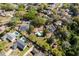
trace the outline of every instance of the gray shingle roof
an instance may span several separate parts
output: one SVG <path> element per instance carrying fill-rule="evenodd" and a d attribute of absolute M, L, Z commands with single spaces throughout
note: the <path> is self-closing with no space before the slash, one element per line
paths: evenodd
<path fill-rule="evenodd" d="M 24 49 L 25 45 L 25 43 L 23 41 L 19 40 L 17 42 L 17 47 L 22 50 Z"/>

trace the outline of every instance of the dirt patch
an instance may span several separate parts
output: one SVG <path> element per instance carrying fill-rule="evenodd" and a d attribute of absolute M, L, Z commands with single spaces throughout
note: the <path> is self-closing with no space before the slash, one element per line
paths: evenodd
<path fill-rule="evenodd" d="M 4 24 L 10 21 L 11 19 L 11 17 L 6 17 L 0 16 L 0 24 Z"/>

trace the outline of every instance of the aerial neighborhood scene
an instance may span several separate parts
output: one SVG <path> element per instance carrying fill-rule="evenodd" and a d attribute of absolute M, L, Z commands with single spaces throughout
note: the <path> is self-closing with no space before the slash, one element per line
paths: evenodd
<path fill-rule="evenodd" d="M 79 56 L 79 4 L 75 3 L 0 3 L 0 56 Z"/>

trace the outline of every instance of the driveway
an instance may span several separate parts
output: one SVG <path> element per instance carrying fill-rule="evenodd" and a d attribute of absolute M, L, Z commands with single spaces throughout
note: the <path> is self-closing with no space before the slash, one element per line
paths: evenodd
<path fill-rule="evenodd" d="M 13 50 L 11 49 L 9 49 L 9 51 L 5 53 L 6 56 L 10 55 Z"/>

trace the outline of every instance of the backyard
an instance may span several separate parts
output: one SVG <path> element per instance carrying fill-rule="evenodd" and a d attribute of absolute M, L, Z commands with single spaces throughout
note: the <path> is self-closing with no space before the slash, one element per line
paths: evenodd
<path fill-rule="evenodd" d="M 27 47 L 22 51 L 21 52 L 18 48 L 11 53 L 10 55 L 14 56 L 18 55 L 16 56 L 23 56 L 30 48 L 31 47 Z"/>

